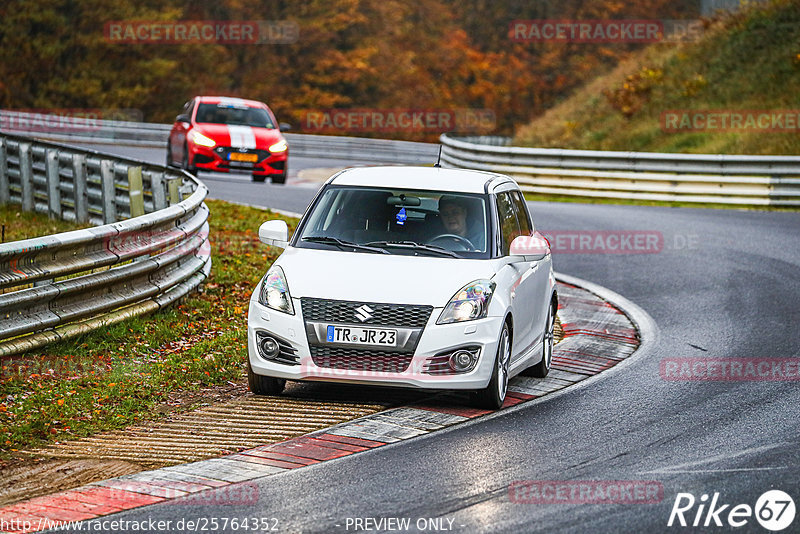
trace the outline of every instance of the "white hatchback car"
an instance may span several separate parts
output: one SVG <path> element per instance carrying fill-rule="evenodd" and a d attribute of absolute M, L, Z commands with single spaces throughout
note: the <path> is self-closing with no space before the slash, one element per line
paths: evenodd
<path fill-rule="evenodd" d="M 477 405 L 494 409 L 503 405 L 509 379 L 520 372 L 543 378 L 550 369 L 557 298 L 549 244 L 535 229 L 518 185 L 508 176 L 485 172 L 425 167 L 390 167 L 351 168 L 332 176 L 318 192 L 289 241 L 287 224 L 279 219 L 263 223 L 258 232 L 262 243 L 286 248 L 256 288 L 250 301 L 248 321 L 248 373 L 250 390 L 257 394 L 279 394 L 289 379 L 474 391 Z"/>

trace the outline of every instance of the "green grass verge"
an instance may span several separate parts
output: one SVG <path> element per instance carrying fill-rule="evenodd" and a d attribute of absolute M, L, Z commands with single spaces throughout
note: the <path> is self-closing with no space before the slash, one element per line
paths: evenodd
<path fill-rule="evenodd" d="M 26 212 L 18 205 L 0 205 L 0 242 L 8 242 L 38 237 L 87 227 L 90 225 L 81 225 L 59 220 L 51 220 L 45 215 L 32 212 Z"/>
<path fill-rule="evenodd" d="M 257 228 L 264 220 L 277 218 L 286 220 L 292 232 L 298 220 L 267 211 L 212 200 L 207 202 L 210 210 L 212 273 L 202 293 L 192 295 L 177 306 L 150 316 L 134 318 L 75 339 L 51 345 L 41 350 L 3 361 L 0 371 L 0 458 L 10 458 L 17 452 L 53 441 L 83 437 L 103 430 L 120 428 L 170 411 L 176 395 L 205 388 L 243 382 L 247 344 L 246 331 L 248 301 L 256 284 L 281 251 L 262 245 L 257 239 Z"/>

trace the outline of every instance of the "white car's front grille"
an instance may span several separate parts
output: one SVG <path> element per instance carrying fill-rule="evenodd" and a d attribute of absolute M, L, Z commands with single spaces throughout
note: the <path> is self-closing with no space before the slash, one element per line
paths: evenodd
<path fill-rule="evenodd" d="M 302 313 L 305 321 L 326 322 L 348 324 L 362 324 L 374 326 L 382 326 L 410 328 L 421 328 L 425 326 L 433 310 L 433 306 L 394 304 L 377 303 L 307 298 L 301 298 Z"/>
<path fill-rule="evenodd" d="M 432 313 L 433 306 L 424 306 L 306 298 L 301 298 L 301 310 L 306 328 L 312 360 L 318 367 L 358 371 L 400 373 L 408 369 L 420 336 Z M 325 341 L 325 330 L 330 324 L 390 328 L 397 332 L 398 344 L 395 348 L 365 347 L 332 344 Z"/>
<path fill-rule="evenodd" d="M 334 347 L 322 345 L 312 345 L 310 349 L 313 362 L 319 367 L 328 368 L 370 372 L 379 372 L 398 373 L 406 371 L 410 364 L 414 353 L 370 349 Z"/>

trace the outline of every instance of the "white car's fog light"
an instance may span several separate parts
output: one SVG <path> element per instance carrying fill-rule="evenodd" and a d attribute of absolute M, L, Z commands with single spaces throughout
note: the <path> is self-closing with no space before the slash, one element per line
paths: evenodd
<path fill-rule="evenodd" d="M 268 332 L 258 331 L 256 334 L 255 346 L 259 356 L 263 359 L 273 363 L 295 366 L 300 363 L 296 348 L 289 342 Z"/>
<path fill-rule="evenodd" d="M 464 372 L 470 370 L 475 364 L 477 360 L 477 352 L 472 352 L 465 350 L 459 350 L 452 354 L 449 360 L 449 364 L 451 369 L 456 372 Z"/>
<path fill-rule="evenodd" d="M 260 346 L 261 352 L 263 356 L 270 359 L 275 358 L 279 355 L 280 351 L 280 345 L 274 338 L 270 337 L 265 337 L 260 341 Z"/>
<path fill-rule="evenodd" d="M 428 358 L 423 369 L 424 373 L 432 375 L 447 375 L 462 374 L 470 372 L 477 366 L 482 347 L 476 346 L 468 346 L 443 352 Z"/>

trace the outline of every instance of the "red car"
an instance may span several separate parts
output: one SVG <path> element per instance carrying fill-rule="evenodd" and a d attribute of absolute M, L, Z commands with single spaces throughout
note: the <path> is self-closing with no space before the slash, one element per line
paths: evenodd
<path fill-rule="evenodd" d="M 287 172 L 288 145 L 281 132 L 290 129 L 288 125 L 278 123 L 267 105 L 258 101 L 226 97 L 198 96 L 186 103 L 170 132 L 167 148 L 167 165 L 180 167 L 195 175 L 198 170 L 218 172 L 228 172 L 235 171 L 251 173 L 254 181 L 263 182 L 268 175 L 274 183 L 285 183 Z"/>

